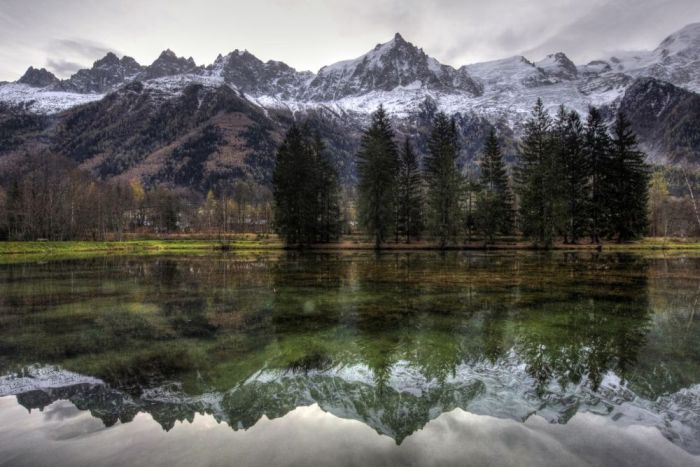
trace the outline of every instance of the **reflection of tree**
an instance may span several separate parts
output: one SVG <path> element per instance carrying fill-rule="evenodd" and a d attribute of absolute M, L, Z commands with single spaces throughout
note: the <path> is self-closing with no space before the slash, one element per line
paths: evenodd
<path fill-rule="evenodd" d="M 585 300 L 554 302 L 543 304 L 518 315 L 516 346 L 519 356 L 525 360 L 530 374 L 535 380 L 538 395 L 543 395 L 550 381 L 554 380 L 563 387 L 570 383 L 579 384 L 585 377 L 589 380 L 593 390 L 597 390 L 605 374 L 610 371 L 623 376 L 634 366 L 639 351 L 645 342 L 645 335 L 650 323 L 649 308 L 645 270 L 646 263 L 630 257 L 608 257 L 598 259 L 598 267 L 612 268 L 616 273 L 608 275 L 598 289 L 587 290 Z M 629 276 L 622 274 L 626 271 L 631 272 Z M 573 287 L 571 293 L 577 293 Z"/>

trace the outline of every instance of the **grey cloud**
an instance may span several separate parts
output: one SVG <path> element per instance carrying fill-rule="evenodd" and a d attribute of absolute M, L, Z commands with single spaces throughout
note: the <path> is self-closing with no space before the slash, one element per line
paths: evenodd
<path fill-rule="evenodd" d="M 47 68 L 54 72 L 58 77 L 66 77 L 71 75 L 80 69 L 90 67 L 93 62 L 103 57 L 109 52 L 113 52 L 117 53 L 115 49 L 101 43 L 85 39 L 55 39 L 50 42 L 45 50 L 47 57 L 46 64 Z"/>
<path fill-rule="evenodd" d="M 600 58 L 605 58 L 605 54 L 623 50 L 647 50 L 655 48 L 663 38 L 687 24 L 700 20 L 700 2 L 695 0 L 608 0 L 599 4 L 589 12 L 569 23 L 537 45 L 524 51 L 525 55 L 532 55 L 536 60 L 549 53 L 563 51 L 574 60 L 583 61 Z"/>
<path fill-rule="evenodd" d="M 59 59 L 53 59 L 49 58 L 46 62 L 46 67 L 55 74 L 59 76 L 68 76 L 73 74 L 79 70 L 86 67 L 85 66 L 75 62 Z"/>
<path fill-rule="evenodd" d="M 0 0 L 0 79 L 15 79 L 30 65 L 49 63 L 59 75 L 75 71 L 75 64 L 87 67 L 110 51 L 116 52 L 113 46 L 142 62 L 150 61 L 162 50 L 169 47 L 194 57 L 198 63 L 209 63 L 218 54 L 237 48 L 246 48 L 261 58 L 281 60 L 298 69 L 318 69 L 335 61 L 352 58 L 391 38 L 397 32 L 442 62 L 455 66 L 519 55 L 538 60 L 550 53 L 562 51 L 578 62 L 604 57 L 617 50 L 652 49 L 665 37 L 689 23 L 700 21 L 700 0 L 398 0 L 269 0 L 262 2 L 243 0 L 200 0 L 196 9 L 186 1 L 152 0 L 143 3 L 136 0 L 31 0 Z"/>
<path fill-rule="evenodd" d="M 84 57 L 87 59 L 96 59 L 102 57 L 111 51 L 113 52 L 116 50 L 112 48 L 100 43 L 84 39 L 58 39 L 51 42 L 48 50 L 57 51 L 61 54 L 66 54 Z"/>

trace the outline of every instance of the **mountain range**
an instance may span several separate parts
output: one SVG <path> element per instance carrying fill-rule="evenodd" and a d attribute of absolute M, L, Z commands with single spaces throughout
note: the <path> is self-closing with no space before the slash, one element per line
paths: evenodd
<path fill-rule="evenodd" d="M 151 65 L 143 66 L 130 57 L 110 54 L 62 81 L 46 69 L 30 67 L 17 82 L 0 84 L 0 171 L 23 152 L 47 150 L 66 156 L 103 178 L 139 178 L 147 184 L 165 184 L 205 191 L 232 177 L 249 177 L 261 183 L 269 182 L 276 144 L 293 121 L 307 120 L 317 127 L 333 153 L 344 181 L 353 180 L 353 157 L 363 125 L 381 103 L 389 111 L 400 134 L 413 136 L 419 149 L 423 151 L 431 118 L 439 110 L 454 116 L 462 138 L 462 159 L 466 164 L 477 157 L 485 136 L 495 126 L 504 140 L 509 160 L 515 158 L 517 138 L 536 99 L 541 98 L 552 113 L 560 104 L 586 115 L 590 105 L 599 106 L 609 120 L 620 109 L 629 116 L 652 163 L 669 164 L 700 163 L 700 22 L 671 34 L 652 51 L 622 53 L 584 64 L 576 64 L 560 51 L 536 61 L 520 56 L 454 67 L 440 63 L 397 33 L 390 41 L 377 45 L 362 56 L 322 67 L 318 72 L 298 71 L 279 60 L 263 62 L 248 51 L 233 50 L 205 67 L 165 49 Z"/>

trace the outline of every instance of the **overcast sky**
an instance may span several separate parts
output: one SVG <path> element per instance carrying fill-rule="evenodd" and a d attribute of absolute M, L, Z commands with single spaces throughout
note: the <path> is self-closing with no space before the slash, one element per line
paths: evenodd
<path fill-rule="evenodd" d="M 166 48 L 205 64 L 211 63 L 219 53 L 225 54 L 237 48 L 248 50 L 263 60 L 281 60 L 298 69 L 317 71 L 321 66 L 361 55 L 378 43 L 390 40 L 396 32 L 442 62 L 455 66 L 522 54 L 536 61 L 548 53 L 563 51 L 577 62 L 606 57 L 613 51 L 652 49 L 669 34 L 692 22 L 700 22 L 700 0 L 353 0 L 197 0 L 0 0 L 0 80 L 17 80 L 29 65 L 48 68 L 60 77 L 67 77 L 81 67 L 86 67 L 109 51 L 132 56 L 142 64 L 149 64 Z"/>

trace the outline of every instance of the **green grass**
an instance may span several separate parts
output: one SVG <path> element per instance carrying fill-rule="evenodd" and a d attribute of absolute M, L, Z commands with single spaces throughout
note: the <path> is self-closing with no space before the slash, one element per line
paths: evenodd
<path fill-rule="evenodd" d="M 260 239 L 251 236 L 231 239 L 223 243 L 216 240 L 182 239 L 147 239 L 116 241 L 19 241 L 0 242 L 0 262 L 12 262 L 20 260 L 51 258 L 69 258 L 124 254 L 129 255 L 140 255 L 170 253 L 203 253 L 221 250 L 223 246 L 232 251 L 241 250 L 246 251 L 280 249 L 284 247 L 283 243 L 275 237 Z M 612 242 L 603 243 L 602 249 L 609 251 L 671 250 L 686 251 L 691 250 L 700 251 L 700 242 L 696 239 L 646 238 L 638 241 L 620 244 Z M 350 243 L 345 239 L 340 242 L 318 246 L 323 249 L 332 250 L 359 249 L 372 248 L 369 243 Z M 435 249 L 430 243 L 404 245 L 398 244 L 386 244 L 388 249 Z M 512 244 L 496 244 L 493 249 L 529 249 L 530 245 L 526 241 Z M 595 249 L 595 245 L 579 245 L 574 247 L 567 245 L 556 244 L 553 249 Z M 461 250 L 461 244 L 454 247 Z M 477 248 L 480 245 L 470 245 Z"/>
<path fill-rule="evenodd" d="M 223 243 L 213 240 L 142 240 L 110 241 L 30 241 L 24 242 L 18 241 L 0 242 L 0 262 L 11 262 L 17 260 L 51 258 L 71 258 L 97 256 L 105 254 L 113 255 L 117 254 L 140 255 L 168 253 L 204 253 L 221 250 L 223 244 L 230 250 L 252 250 L 275 249 L 281 248 L 282 244 L 275 241 L 265 240 L 235 240 Z"/>

